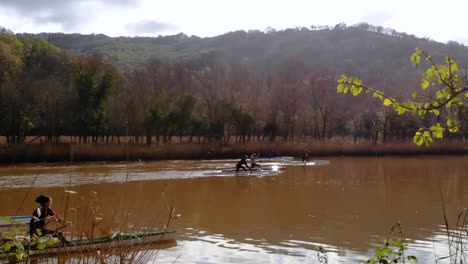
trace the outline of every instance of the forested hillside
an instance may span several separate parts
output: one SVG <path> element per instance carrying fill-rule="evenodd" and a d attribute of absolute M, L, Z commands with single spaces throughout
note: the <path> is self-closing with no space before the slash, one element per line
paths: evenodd
<path fill-rule="evenodd" d="M 74 135 L 85 141 L 109 141 L 114 136 L 125 134 L 128 127 L 130 135 L 146 137 L 148 145 L 155 135 L 158 141 L 170 142 L 173 136 L 183 136 L 189 140 L 228 140 L 234 137 L 239 141 L 311 138 L 322 140 L 338 136 L 359 140 L 385 141 L 411 138 L 415 129 L 426 121 L 411 115 L 400 118 L 371 98 L 355 98 L 336 94 L 336 81 L 341 74 L 357 76 L 370 85 L 398 98 L 408 98 L 415 87 L 420 85 L 422 70 L 412 67 L 409 57 L 417 46 L 438 60 L 450 54 L 464 69 L 468 64 L 468 48 L 455 42 L 445 44 L 384 28 L 363 23 L 355 26 L 340 24 L 333 27 L 319 27 L 288 29 L 281 31 L 237 31 L 210 38 L 189 37 L 183 34 L 155 38 L 143 37 L 127 37 L 111 38 L 104 35 L 90 35 L 51 33 L 15 35 L 3 29 L 0 38 L 2 76 L 0 80 L 0 134 L 6 136 L 9 142 L 24 142 L 25 135 L 42 135 L 53 141 L 61 135 Z M 466 127 L 459 136 L 467 135 Z"/>
<path fill-rule="evenodd" d="M 253 31 L 237 31 L 210 38 L 202 38 L 195 36 L 188 36 L 182 33 L 173 36 L 145 37 L 122 37 L 112 38 L 101 34 L 89 35 L 54 33 L 46 33 L 24 36 L 40 37 L 63 49 L 79 55 L 90 54 L 100 57 L 112 64 L 124 67 L 130 67 L 143 63 L 148 59 L 154 57 L 167 59 L 190 58 L 198 56 L 200 52 L 217 51 L 229 58 L 247 58 L 261 64 L 275 62 L 280 62 L 290 57 L 299 56 L 308 64 L 333 67 L 346 61 L 349 66 L 354 66 L 366 63 L 369 68 L 390 61 L 395 65 L 407 60 L 408 52 L 412 50 L 417 46 L 423 48 L 435 56 L 444 56 L 449 54 L 455 57 L 462 57 L 466 60 L 468 49 L 464 46 L 454 42 L 443 44 L 424 38 L 397 32 L 392 29 L 377 27 L 363 23 L 358 25 L 348 27 L 342 23 L 332 27 L 318 27 L 287 29 L 283 31 L 276 31 L 272 28 L 269 32 Z"/>

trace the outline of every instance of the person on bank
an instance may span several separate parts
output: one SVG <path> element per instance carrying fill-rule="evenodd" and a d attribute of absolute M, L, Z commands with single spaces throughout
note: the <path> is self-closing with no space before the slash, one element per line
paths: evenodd
<path fill-rule="evenodd" d="M 246 161 L 248 158 L 248 156 L 246 155 L 244 156 L 242 156 L 240 160 L 236 165 L 236 172 L 240 172 L 239 171 L 241 167 L 244 171 L 248 171 L 246 169 L 246 167 L 252 172 L 252 170 L 249 166 Z M 247 167 L 242 166 L 244 165 Z"/>
<path fill-rule="evenodd" d="M 32 237 L 33 235 L 42 236 L 48 234 L 55 236 L 64 244 L 66 243 L 66 240 L 62 233 L 54 230 L 50 230 L 46 228 L 47 224 L 52 221 L 63 223 L 64 221 L 57 213 L 53 211 L 51 207 L 52 203 L 52 198 L 47 195 L 41 195 L 36 198 L 35 202 L 41 205 L 33 211 L 32 216 L 29 227 L 29 233 Z"/>
<path fill-rule="evenodd" d="M 309 161 L 310 151 L 309 153 L 308 149 L 305 149 L 302 155 L 302 162 L 307 162 Z"/>
<path fill-rule="evenodd" d="M 251 169 L 253 169 L 255 167 L 261 167 L 259 163 L 258 165 L 256 162 L 257 154 L 255 153 L 253 153 L 250 158 L 251 164 Z"/>

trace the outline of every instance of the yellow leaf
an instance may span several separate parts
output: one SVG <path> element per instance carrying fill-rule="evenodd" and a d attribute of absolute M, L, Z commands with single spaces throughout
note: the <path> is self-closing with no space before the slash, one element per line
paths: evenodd
<path fill-rule="evenodd" d="M 384 106 L 390 106 L 392 103 L 390 99 L 386 98 L 385 98 L 383 102 Z"/>

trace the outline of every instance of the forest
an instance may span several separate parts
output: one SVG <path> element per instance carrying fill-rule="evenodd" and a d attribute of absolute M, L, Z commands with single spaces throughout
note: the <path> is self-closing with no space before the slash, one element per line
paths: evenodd
<path fill-rule="evenodd" d="M 365 23 L 349 26 L 342 23 L 331 27 L 327 26 L 288 29 L 279 31 L 271 28 L 264 31 L 237 31 L 210 38 L 202 38 L 183 34 L 154 37 L 108 37 L 102 34 L 92 35 L 54 33 L 28 34 L 16 34 L 4 28 L 0 28 L 0 135 L 6 143 L 17 144 L 36 142 L 60 143 L 64 137 L 83 143 L 120 143 L 122 136 L 131 136 L 134 141 L 150 145 L 176 142 L 207 142 L 294 141 L 308 139 L 316 141 L 325 141 L 338 137 L 354 143 L 364 141 L 375 143 L 411 141 L 417 129 L 433 122 L 436 117 L 430 115 L 423 118 L 410 114 L 400 116 L 370 96 L 355 97 L 337 93 L 337 81 L 342 73 L 357 76 L 368 84 L 400 100 L 410 98 L 413 90 L 420 86 L 422 69 L 411 66 L 410 57 L 416 47 L 421 47 L 439 61 L 449 54 L 464 69 L 468 63 L 468 47 L 453 41 L 445 44 Z M 467 140 L 468 128 L 465 124 L 457 134 L 445 135 L 446 140 Z"/>

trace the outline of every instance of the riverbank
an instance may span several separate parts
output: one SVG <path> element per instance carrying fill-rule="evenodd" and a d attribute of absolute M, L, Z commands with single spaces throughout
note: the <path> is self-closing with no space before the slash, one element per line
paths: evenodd
<path fill-rule="evenodd" d="M 340 156 L 347 155 L 354 156 L 397 155 L 468 155 L 468 142 L 435 142 L 429 147 L 419 147 L 411 142 L 403 142 L 382 144 L 362 143 L 352 143 L 336 141 L 328 142 L 262 142 L 225 144 L 215 143 L 186 143 L 154 144 L 149 146 L 144 144 L 93 144 L 71 143 L 49 144 L 6 144 L 0 145 L 0 163 L 46 162 L 110 161 L 160 160 L 175 159 L 209 159 L 236 158 L 243 154 L 260 153 L 261 156 L 265 156 L 272 151 L 275 155 L 300 157 L 304 149 L 308 149 L 312 157 L 329 156 Z"/>

